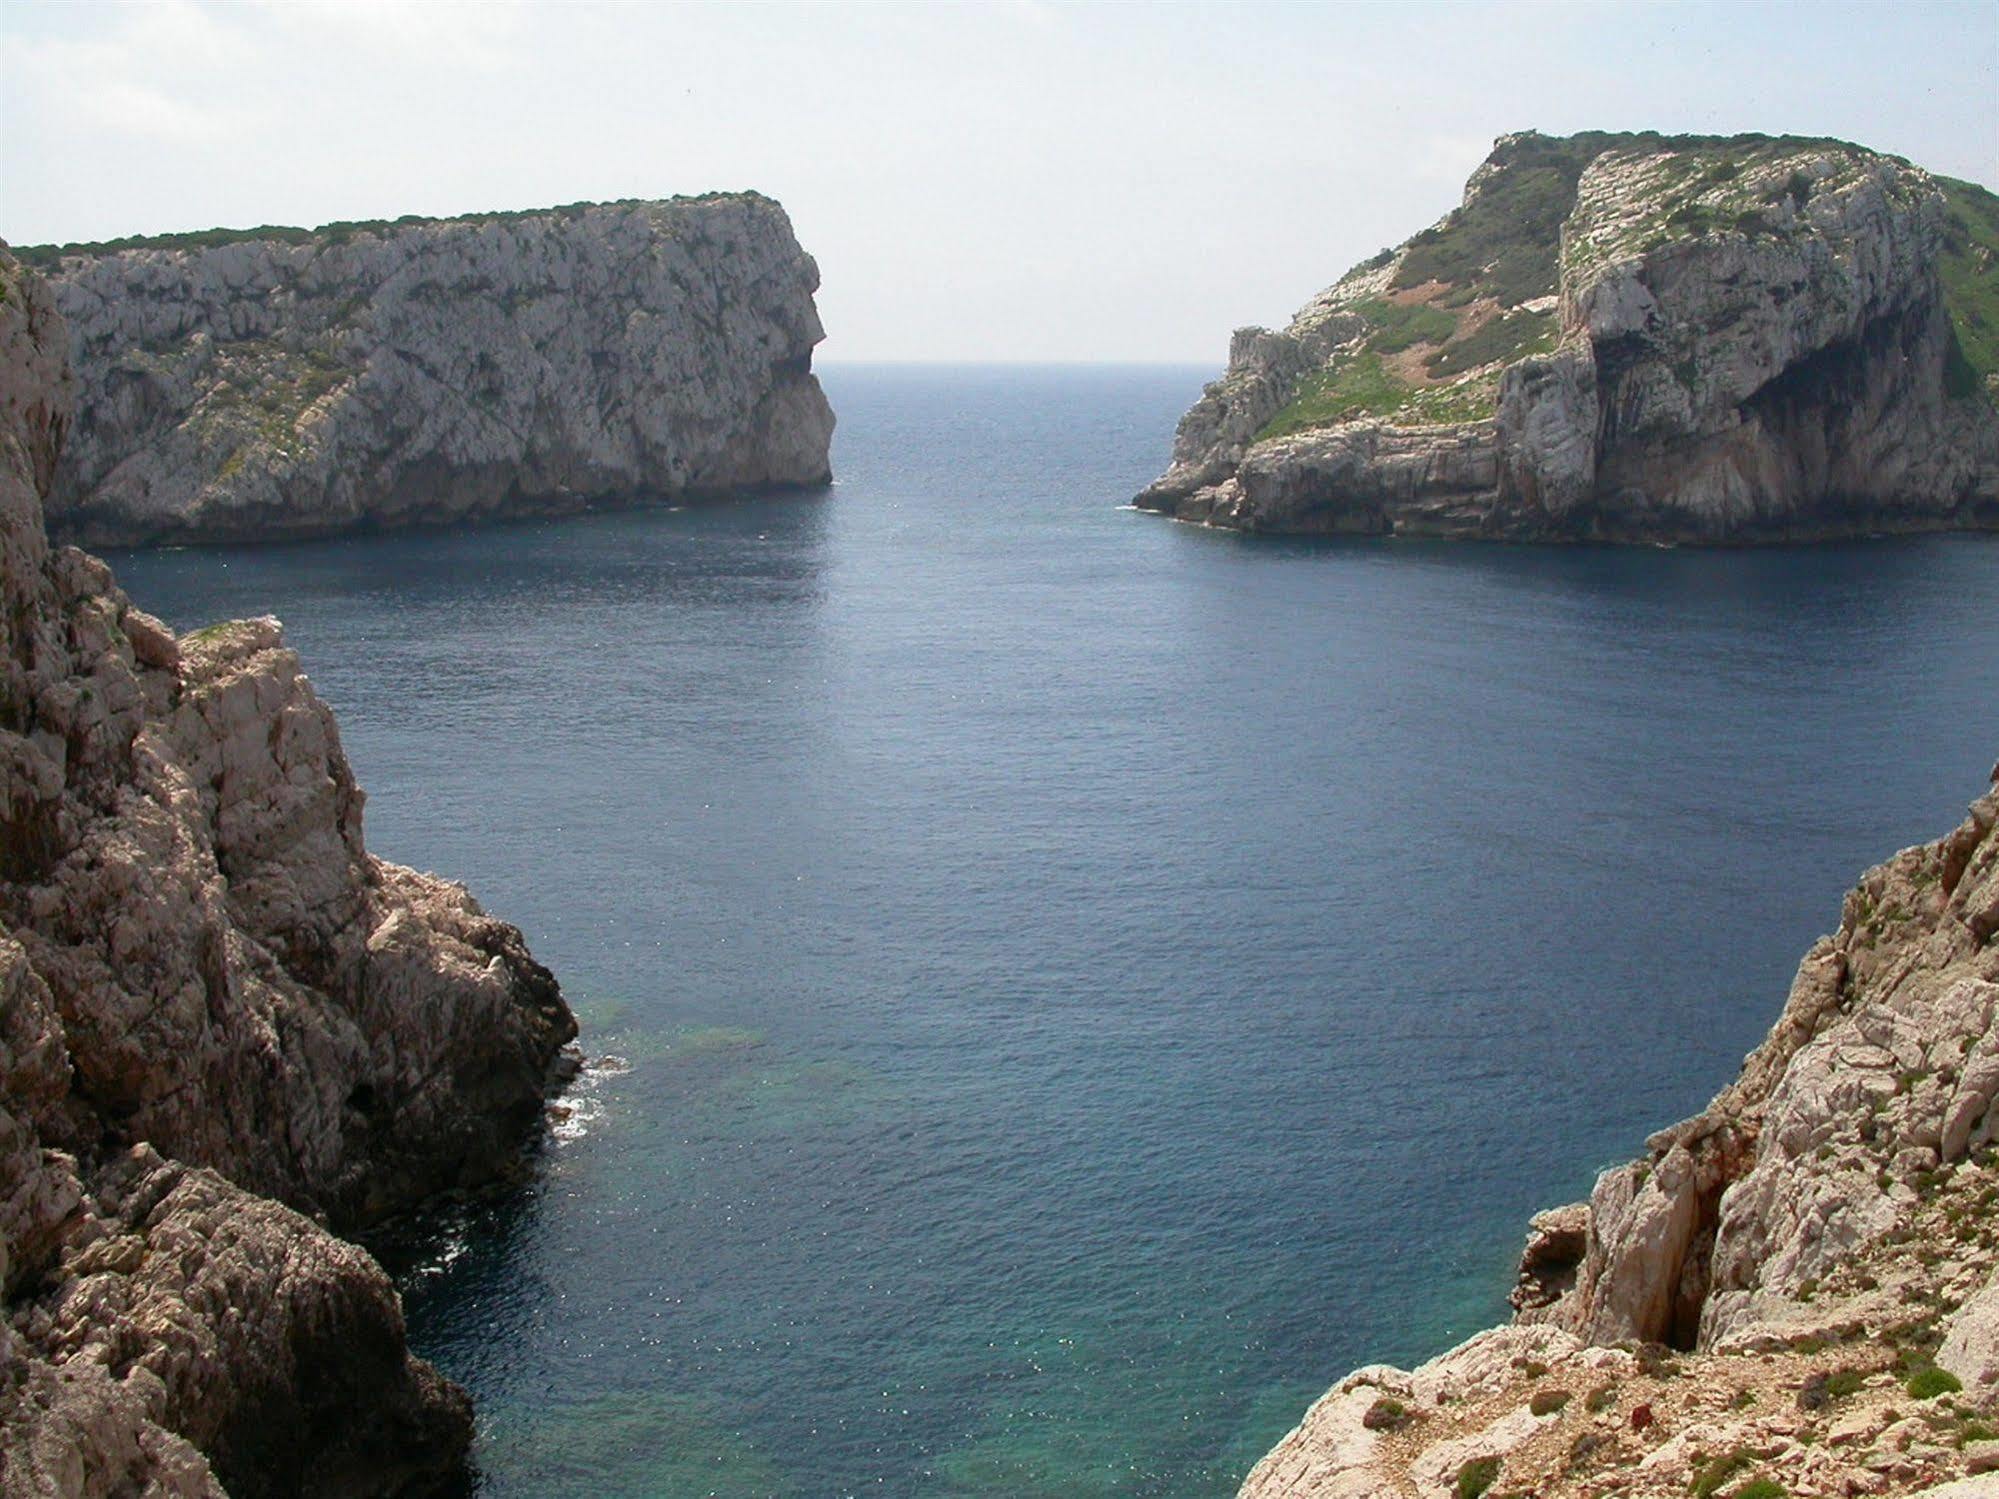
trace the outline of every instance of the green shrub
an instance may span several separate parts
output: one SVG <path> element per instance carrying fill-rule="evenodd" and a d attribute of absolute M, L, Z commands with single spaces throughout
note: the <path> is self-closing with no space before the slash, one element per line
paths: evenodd
<path fill-rule="evenodd" d="M 1746 1449 L 1739 1448 L 1711 1459 L 1696 1473 L 1691 1490 L 1694 1499 L 1713 1499 L 1725 1484 L 1752 1465 L 1754 1458 Z"/>
<path fill-rule="evenodd" d="M 1909 1375 L 1904 1384 L 1905 1391 L 1913 1398 L 1920 1400 L 1929 1400 L 1947 1394 L 1960 1392 L 1963 1387 L 1961 1381 L 1954 1375 L 1932 1364 L 1917 1369 Z"/>
<path fill-rule="evenodd" d="M 1502 1460 L 1494 1455 L 1469 1460 L 1460 1467 L 1456 1476 L 1454 1493 L 1457 1499 L 1480 1499 L 1498 1478 Z"/>
<path fill-rule="evenodd" d="M 1590 160 L 1619 138 L 1605 135 L 1588 135 L 1566 140 L 1535 138 L 1516 143 L 1507 166 L 1470 201 L 1413 242 L 1396 275 L 1396 286 L 1410 287 L 1434 280 L 1458 284 L 1477 281 L 1506 307 L 1555 291 L 1561 226 L 1575 204 L 1577 181 Z"/>
<path fill-rule="evenodd" d="M 1367 348 L 1379 353 L 1396 353 L 1420 343 L 1442 343 L 1456 332 L 1457 318 L 1452 313 L 1423 303 L 1403 304 L 1379 300 L 1371 300 L 1358 304 L 1355 310 L 1369 320 L 1376 330 L 1368 339 Z"/>
<path fill-rule="evenodd" d="M 1788 1494 L 1782 1485 L 1771 1479 L 1757 1479 L 1733 1491 L 1729 1499 L 1788 1499 Z"/>
<path fill-rule="evenodd" d="M 1976 184 L 1942 177 L 1936 179 L 1946 199 L 1945 229 L 1938 262 L 1945 303 L 1954 331 L 1954 348 L 1947 354 L 1945 376 L 1948 393 L 1957 399 L 1978 393 L 1999 367 L 1999 196 Z"/>
<path fill-rule="evenodd" d="M 1546 352 L 1554 347 L 1559 334 L 1558 320 L 1551 314 L 1516 311 L 1490 318 L 1474 332 L 1449 343 L 1425 359 L 1425 370 L 1434 378 L 1445 378 L 1483 365 L 1501 361 L 1510 362 L 1534 353 Z"/>
<path fill-rule="evenodd" d="M 1396 1430 L 1407 1424 L 1411 1418 L 1408 1409 L 1401 1401 L 1389 1396 L 1382 1396 L 1373 1402 L 1363 1417 L 1362 1425 L 1369 1430 Z"/>
<path fill-rule="evenodd" d="M 1562 1389 L 1547 1389 L 1536 1392 L 1530 1400 L 1529 1409 L 1534 1416 L 1539 1417 L 1554 1414 L 1568 1404 L 1571 1398 L 1570 1392 Z"/>
<path fill-rule="evenodd" d="M 1385 367 L 1378 354 L 1366 351 L 1302 378 L 1290 402 L 1267 422 L 1254 440 L 1260 442 L 1362 418 L 1386 418 L 1404 426 L 1475 421 L 1493 416 L 1496 389 L 1491 381 L 1421 388 L 1409 385 Z"/>
<path fill-rule="evenodd" d="M 1960 400 L 1979 394 L 1984 386 L 1982 381 L 1964 353 L 1963 344 L 1957 328 L 1952 327 L 1950 341 L 1946 350 L 1943 382 L 1946 395 L 1952 400 Z"/>
<path fill-rule="evenodd" d="M 410 214 L 391 219 L 328 222 L 313 229 L 276 225 L 128 236 L 102 241 L 12 247 L 20 262 L 44 270 L 56 267 L 64 256 L 97 257 L 134 249 L 201 250 L 251 241 L 301 246 L 319 240 L 331 245 L 345 244 L 362 233 L 378 234 L 418 225 L 510 223 L 542 217 L 571 222 L 595 208 L 630 208 L 652 201 L 634 198 L 596 202 L 586 201 L 537 209 L 480 211 L 443 217 Z M 679 196 L 666 202 L 693 203 L 722 200 L 742 195 L 724 192 Z"/>
<path fill-rule="evenodd" d="M 1272 418 L 1258 434 L 1259 442 L 1358 416 L 1386 414 L 1406 402 L 1411 389 L 1386 370 L 1377 354 L 1365 353 L 1302 379 L 1290 403 Z"/>
<path fill-rule="evenodd" d="M 1589 1392 L 1585 1399 L 1585 1409 L 1592 1414 L 1598 1414 L 1609 1408 L 1614 1402 L 1617 1388 L 1611 1384 L 1605 1384 L 1597 1387 Z"/>

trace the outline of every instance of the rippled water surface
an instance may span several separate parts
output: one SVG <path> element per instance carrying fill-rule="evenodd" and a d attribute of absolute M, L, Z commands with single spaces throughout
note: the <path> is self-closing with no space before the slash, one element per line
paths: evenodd
<path fill-rule="evenodd" d="M 1187 529 L 1115 508 L 1157 469 L 1199 370 L 843 369 L 831 372 L 840 485 L 823 496 L 469 531 L 114 559 L 135 599 L 184 628 L 236 613 L 278 612 L 341 720 L 378 852 L 456 875 L 526 931 L 583 1016 L 592 1069 L 524 1197 L 462 1216 L 405 1282 L 414 1340 L 480 1401 L 482 1479 L 491 1495 L 1218 1495 L 1347 1366 L 1419 1358 L 1498 1316 L 1524 1220 L 1707 1099 L 1777 1012 L 1794 962 L 1863 865 L 1951 826 L 1999 748 L 1999 541 L 1944 538 L 1792 551 L 1713 553 L 1253 540 Z"/>

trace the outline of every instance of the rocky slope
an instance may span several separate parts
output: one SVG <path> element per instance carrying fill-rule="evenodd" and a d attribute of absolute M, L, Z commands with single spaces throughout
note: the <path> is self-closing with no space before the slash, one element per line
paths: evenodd
<path fill-rule="evenodd" d="M 399 1298 L 368 1254 L 334 1236 L 439 1189 L 482 1181 L 513 1167 L 575 1027 L 554 983 L 513 928 L 486 915 L 461 888 L 372 858 L 362 844 L 362 803 L 331 719 L 271 620 L 244 621 L 180 639 L 129 604 L 96 558 L 47 545 L 41 514 L 73 416 L 66 333 L 47 288 L 0 250 L 0 1075 L 0 1493 L 18 1496 L 393 1493 L 453 1470 L 471 1435 L 465 1396 L 406 1350 Z"/>
<path fill-rule="evenodd" d="M 20 252 L 47 274 L 71 331 L 80 402 L 47 508 L 51 532 L 92 545 L 289 537 L 353 528 L 555 512 L 587 505 L 828 482 L 832 415 L 809 364 L 823 332 L 812 300 L 819 278 L 779 205 L 756 194 L 596 205 L 464 219 L 207 233 Z"/>
<path fill-rule="evenodd" d="M 1245 1499 L 1410 1495 L 1754 1495 L 1908 1494 L 1965 1479 L 1964 1493 L 1999 1493 L 1999 1043 L 1999 784 L 1951 835 L 1879 865 L 1847 896 L 1838 930 L 1805 955 L 1778 1023 L 1703 1114 L 1652 1137 L 1641 1160 L 1602 1174 L 1589 1200 L 1536 1218 L 1522 1262 L 1514 1325 L 1484 1333 L 1412 1373 L 1376 1366 L 1348 1376 L 1247 1478 Z"/>
<path fill-rule="evenodd" d="M 1999 526 L 1999 199 L 1975 185 L 1935 178 L 1904 162 L 1833 141 L 1594 134 L 1554 139 L 1531 133 L 1502 138 L 1469 182 L 1462 205 L 1433 227 L 1358 267 L 1310 303 L 1282 333 L 1247 328 L 1234 335 L 1227 372 L 1181 420 L 1170 468 L 1135 503 L 1189 521 L 1249 530 L 1385 533 L 1518 539 L 1708 542 L 1799 539 L 1887 531 Z"/>

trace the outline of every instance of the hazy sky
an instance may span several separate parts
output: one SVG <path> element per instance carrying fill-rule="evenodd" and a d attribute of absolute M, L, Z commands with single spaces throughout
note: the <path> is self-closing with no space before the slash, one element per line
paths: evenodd
<path fill-rule="evenodd" d="M 823 272 L 824 359 L 1184 360 L 1219 365 L 1232 326 L 1276 323 L 1359 258 L 1405 237 L 1449 208 L 1496 133 L 1531 127 L 1796 132 L 1853 138 L 1947 173 L 1999 185 L 1999 0 L 1807 5 L 1569 0 L 1321 5 L 775 4 L 391 3 L 387 0 L 71 4 L 0 0 L 0 236 L 22 243 L 267 222 L 303 223 L 754 187 L 781 199 Z"/>

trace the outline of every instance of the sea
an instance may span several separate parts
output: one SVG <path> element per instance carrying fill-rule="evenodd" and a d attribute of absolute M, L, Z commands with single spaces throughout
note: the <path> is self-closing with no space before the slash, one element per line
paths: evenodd
<path fill-rule="evenodd" d="M 451 875 L 525 932 L 580 1016 L 586 1065 L 518 1190 L 430 1213 L 393 1250 L 414 1344 L 477 1400 L 476 1485 L 493 1499 L 629 1496 L 1221 1496 L 1350 1367 L 1419 1361 L 1502 1317 L 1526 1221 L 1706 1102 L 1778 1015 L 1795 965 L 1865 866 L 1953 827 L 1999 756 L 1999 536 L 1943 536 L 1785 549 L 1685 550 L 1248 537 L 1181 526 L 1126 506 L 1166 462 L 1175 421 L 1211 371 L 1181 367 L 832 366 L 836 484 L 821 492 L 299 544 L 111 554 L 129 594 L 179 628 L 275 612 L 340 722 L 377 854 Z"/>

